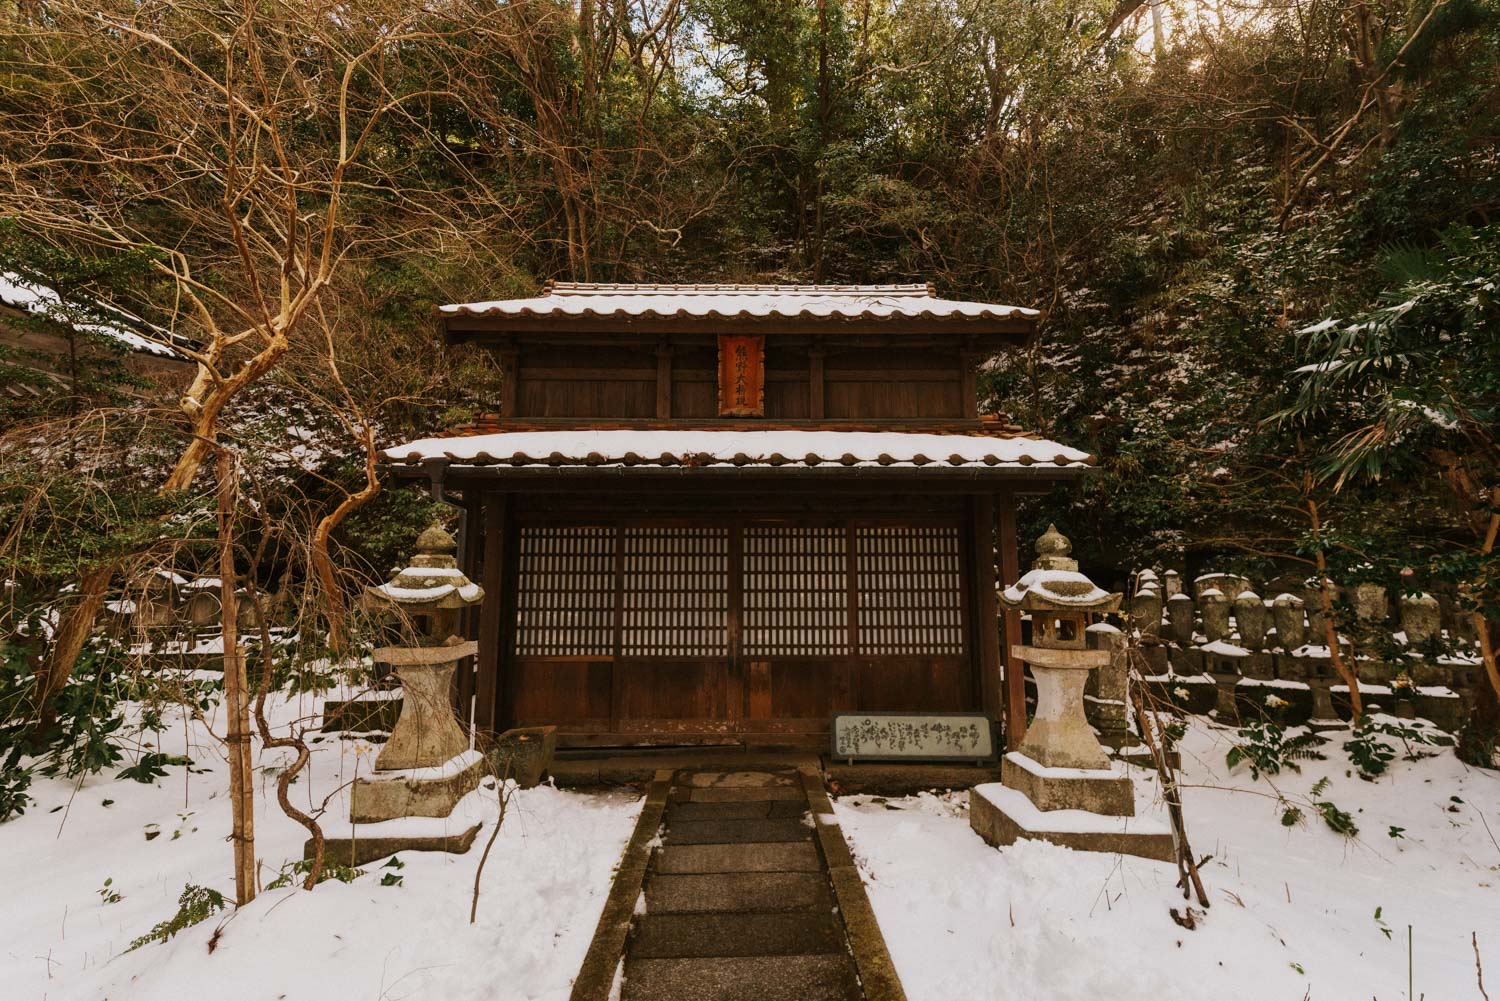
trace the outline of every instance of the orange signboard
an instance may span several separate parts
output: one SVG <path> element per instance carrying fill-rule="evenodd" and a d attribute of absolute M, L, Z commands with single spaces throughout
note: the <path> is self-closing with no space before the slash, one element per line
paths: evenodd
<path fill-rule="evenodd" d="M 719 335 L 718 340 L 719 364 L 719 416 L 741 417 L 746 416 L 764 416 L 764 337 L 759 335 Z"/>

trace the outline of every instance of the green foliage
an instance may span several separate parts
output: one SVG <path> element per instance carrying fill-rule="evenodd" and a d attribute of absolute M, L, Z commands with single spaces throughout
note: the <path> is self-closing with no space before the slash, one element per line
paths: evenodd
<path fill-rule="evenodd" d="M 172 917 L 157 924 L 147 933 L 133 940 L 126 951 L 133 951 L 154 942 L 164 942 L 187 928 L 200 923 L 227 906 L 227 901 L 220 891 L 189 883 L 179 898 L 178 909 Z"/>
<path fill-rule="evenodd" d="M 107 877 L 104 882 L 101 888 L 96 892 L 104 904 L 111 904 L 119 902 L 124 898 L 119 892 L 113 889 L 113 882 L 112 877 Z"/>
<path fill-rule="evenodd" d="M 309 859 L 296 859 L 288 862 L 282 866 L 279 875 L 265 885 L 264 889 L 269 890 L 289 887 L 295 882 L 300 884 L 312 870 L 313 862 Z M 347 884 L 365 874 L 365 870 L 325 860 L 319 874 L 318 883 L 333 880 Z"/>
<path fill-rule="evenodd" d="M 1358 835 L 1358 828 L 1351 814 L 1341 809 L 1335 804 L 1322 798 L 1330 782 L 1329 778 L 1325 777 L 1314 784 L 1310 792 L 1310 799 L 1328 826 L 1337 833 L 1347 838 L 1352 838 Z"/>
<path fill-rule="evenodd" d="M 1408 759 L 1414 759 L 1419 756 L 1411 745 L 1435 745 L 1451 743 L 1447 738 L 1416 726 L 1385 719 L 1376 719 L 1366 716 L 1355 721 L 1350 739 L 1342 745 L 1362 779 L 1373 780 L 1384 773 L 1397 755 L 1396 748 L 1379 737 L 1392 737 L 1402 742 Z"/>
<path fill-rule="evenodd" d="M 32 781 L 31 769 L 19 767 L 7 761 L 5 767 L 0 770 L 0 824 L 22 814 L 34 801 L 26 792 Z"/>
<path fill-rule="evenodd" d="M 1226 753 L 1226 764 L 1231 770 L 1243 762 L 1249 766 L 1253 778 L 1259 779 L 1262 774 L 1278 775 L 1284 767 L 1299 772 L 1298 761 L 1324 758 L 1317 748 L 1326 741 L 1310 729 L 1289 735 L 1287 729 L 1273 719 L 1254 720 L 1238 731 L 1241 740 Z"/>
<path fill-rule="evenodd" d="M 152 784 L 155 779 L 167 776 L 165 765 L 190 766 L 194 763 L 190 758 L 158 752 L 148 752 L 140 755 L 136 762 L 118 773 L 118 778 L 129 779 L 145 784 Z"/>

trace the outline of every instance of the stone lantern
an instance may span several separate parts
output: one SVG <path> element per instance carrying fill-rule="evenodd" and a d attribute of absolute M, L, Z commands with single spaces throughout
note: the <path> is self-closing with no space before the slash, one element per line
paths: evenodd
<path fill-rule="evenodd" d="M 367 605 L 397 612 L 413 628 L 415 645 L 376 648 L 373 659 L 392 666 L 402 685 L 403 711 L 376 763 L 377 771 L 438 766 L 468 748 L 468 742 L 451 708 L 451 690 L 458 661 L 477 653 L 477 643 L 457 638 L 460 611 L 482 601 L 483 591 L 459 570 L 454 555 L 456 544 L 451 535 L 435 524 L 420 534 L 411 566 L 398 570 L 390 582 L 366 589 Z"/>
<path fill-rule="evenodd" d="M 1068 540 L 1052 525 L 1036 544 L 1038 557 L 1030 571 L 998 595 L 1003 608 L 1031 613 L 1032 644 L 1012 646 L 1012 655 L 1028 664 L 1037 687 L 1037 710 L 1020 747 L 1002 758 L 1000 783 L 977 786 L 971 794 L 971 826 L 990 844 L 1007 845 L 1022 837 L 1035 838 L 1083 850 L 1122 852 L 1170 861 L 1174 847 L 1169 830 L 1159 824 L 1134 818 L 1134 788 L 1122 764 L 1112 764 L 1086 718 L 1083 693 L 1090 671 L 1110 664 L 1111 650 L 1087 648 L 1087 628 L 1095 617 L 1119 610 L 1122 594 L 1105 592 L 1079 571 Z M 1095 815 L 1092 821 L 1080 823 L 1079 811 Z"/>
<path fill-rule="evenodd" d="M 1019 751 L 1045 767 L 1097 769 L 1108 767 L 1108 761 L 1086 720 L 1082 695 L 1091 670 L 1109 665 L 1109 650 L 1087 650 L 1087 627 L 1098 615 L 1119 610 L 1122 594 L 1105 592 L 1077 570 L 1078 563 L 1069 557 L 1072 544 L 1052 525 L 1036 543 L 1037 559 L 1032 570 L 998 596 L 1003 607 L 1031 613 L 1032 645 L 1013 645 L 1011 654 L 1029 665 L 1038 690 L 1037 711 Z"/>
<path fill-rule="evenodd" d="M 381 647 L 373 651 L 375 661 L 390 665 L 403 686 L 401 713 L 375 763 L 374 775 L 355 779 L 351 792 L 350 818 L 353 823 L 375 823 L 400 817 L 446 817 L 460 798 L 476 786 L 483 774 L 484 756 L 471 748 L 454 712 L 450 696 L 458 662 L 477 653 L 477 643 L 456 636 L 461 610 L 481 602 L 484 592 L 457 568 L 454 538 L 436 524 L 420 534 L 411 565 L 397 571 L 390 582 L 366 589 L 366 601 L 370 608 L 396 613 L 415 632 L 413 645 Z"/>

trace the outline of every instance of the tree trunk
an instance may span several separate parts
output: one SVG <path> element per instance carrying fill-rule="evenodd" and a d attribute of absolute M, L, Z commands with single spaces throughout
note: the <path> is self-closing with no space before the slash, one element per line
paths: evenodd
<path fill-rule="evenodd" d="M 220 449 L 217 458 L 218 497 L 218 538 L 220 565 L 223 659 L 225 685 L 226 741 L 228 756 L 237 907 L 249 903 L 255 897 L 254 864 L 253 782 L 251 761 L 249 704 L 243 660 L 238 641 L 236 583 L 233 549 L 233 525 L 236 503 L 235 465 L 233 457 L 227 449 Z"/>
<path fill-rule="evenodd" d="M 92 631 L 99 612 L 102 606 L 115 568 L 107 566 L 89 572 L 81 578 L 79 601 L 61 614 L 50 649 L 42 661 L 33 692 L 33 705 L 36 723 L 32 739 L 37 742 L 56 720 L 51 703 L 67 684 L 77 660 Z"/>
<path fill-rule="evenodd" d="M 1319 583 L 1319 598 L 1324 624 L 1324 638 L 1329 648 L 1332 664 L 1349 689 L 1352 719 L 1357 720 L 1363 716 L 1362 698 L 1355 669 L 1346 662 L 1341 651 L 1332 607 L 1331 582 L 1327 576 L 1326 561 L 1321 547 L 1315 550 L 1315 562 Z M 1315 535 L 1321 531 L 1320 513 L 1316 502 L 1309 496 L 1307 503 L 1311 529 Z"/>

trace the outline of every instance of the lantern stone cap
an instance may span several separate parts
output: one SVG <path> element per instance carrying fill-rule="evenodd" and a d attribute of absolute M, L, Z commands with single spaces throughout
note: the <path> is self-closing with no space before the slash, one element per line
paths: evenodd
<path fill-rule="evenodd" d="M 1031 569 L 1015 583 L 1003 589 L 997 597 L 1008 608 L 1024 610 L 1059 610 L 1104 612 L 1118 610 L 1123 594 L 1106 592 L 1078 570 L 1078 563 L 1068 555 L 1072 549 L 1071 542 L 1057 530 L 1051 523 L 1034 545 L 1038 556 Z"/>
<path fill-rule="evenodd" d="M 1108 592 L 1094 584 L 1087 576 L 1075 570 L 1033 569 L 999 593 L 999 599 L 1006 607 L 1024 610 L 1057 610 L 1107 612 L 1118 610 L 1123 594 Z"/>
<path fill-rule="evenodd" d="M 424 531 L 417 539 L 417 553 L 410 566 L 396 571 L 391 581 L 367 588 L 366 593 L 372 599 L 409 608 L 449 609 L 466 607 L 477 603 L 483 599 L 483 589 L 468 579 L 458 567 L 454 554 L 456 544 L 452 536 L 436 523 Z"/>

